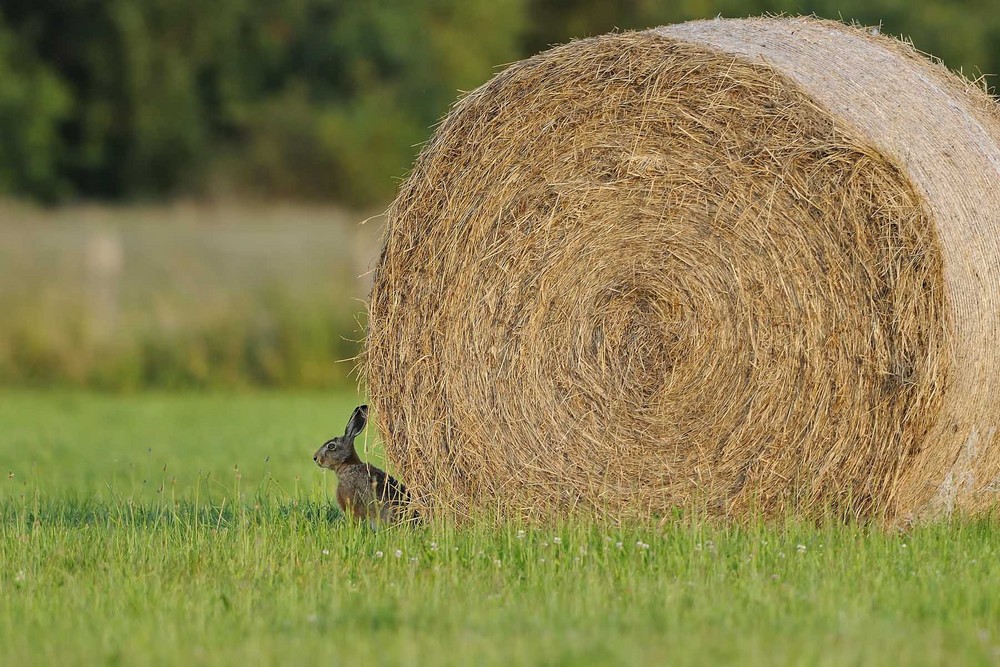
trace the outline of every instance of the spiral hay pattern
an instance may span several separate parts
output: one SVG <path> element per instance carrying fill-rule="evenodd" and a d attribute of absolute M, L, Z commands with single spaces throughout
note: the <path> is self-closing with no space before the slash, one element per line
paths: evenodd
<path fill-rule="evenodd" d="M 699 22 L 577 41 L 513 65 L 457 103 L 425 148 L 389 211 L 386 237 L 371 296 L 365 372 L 390 462 L 430 511 L 460 514 L 484 511 L 502 517 L 584 511 L 617 517 L 667 513 L 672 507 L 695 504 L 721 516 L 792 511 L 900 519 L 986 507 L 1000 495 L 997 323 L 1000 319 L 1000 115 L 989 98 L 898 42 L 839 24 L 808 19 L 756 19 Z"/>

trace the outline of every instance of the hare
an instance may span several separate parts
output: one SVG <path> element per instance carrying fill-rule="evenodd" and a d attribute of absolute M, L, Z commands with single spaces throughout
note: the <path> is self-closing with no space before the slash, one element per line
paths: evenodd
<path fill-rule="evenodd" d="M 364 430 L 367 422 L 367 405 L 361 405 L 355 409 L 348 422 L 344 435 L 329 440 L 315 452 L 313 459 L 320 467 L 334 470 L 338 477 L 337 501 L 344 513 L 358 520 L 367 520 L 373 529 L 379 524 L 393 524 L 417 521 L 417 516 L 409 508 L 410 496 L 405 486 L 379 468 L 361 461 L 357 454 L 354 444 L 355 437 Z"/>

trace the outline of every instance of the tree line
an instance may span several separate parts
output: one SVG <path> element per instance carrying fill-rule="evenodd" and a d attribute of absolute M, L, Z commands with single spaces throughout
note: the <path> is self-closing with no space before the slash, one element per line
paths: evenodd
<path fill-rule="evenodd" d="M 885 33 L 910 36 L 916 45 L 969 76 L 1000 71 L 1000 0 L 627 0 L 611 3 L 600 0 L 286 0 L 268 3 L 243 0 L 5 0 L 0 7 L 0 194 L 57 203 L 80 198 L 114 200 L 235 194 L 338 201 L 356 206 L 386 201 L 431 128 L 459 94 L 484 82 L 502 65 L 571 38 L 700 18 L 770 13 L 811 14 L 881 26 Z"/>

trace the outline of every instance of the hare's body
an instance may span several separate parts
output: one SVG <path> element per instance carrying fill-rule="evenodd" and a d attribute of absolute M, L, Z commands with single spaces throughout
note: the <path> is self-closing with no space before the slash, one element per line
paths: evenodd
<path fill-rule="evenodd" d="M 314 454 L 314 459 L 320 467 L 334 470 L 338 478 L 337 502 L 347 516 L 368 521 L 373 527 L 377 524 L 392 524 L 415 521 L 417 517 L 410 509 L 410 498 L 405 486 L 379 468 L 359 460 L 354 445 L 354 439 L 365 427 L 367 416 L 367 406 L 359 406 L 352 416 L 344 436 L 329 440 Z"/>
<path fill-rule="evenodd" d="M 342 510 L 360 520 L 367 520 L 372 523 L 397 523 L 405 521 L 409 502 L 409 497 L 405 487 L 392 477 L 377 467 L 359 461 L 341 466 L 337 469 L 338 483 L 337 500 Z"/>

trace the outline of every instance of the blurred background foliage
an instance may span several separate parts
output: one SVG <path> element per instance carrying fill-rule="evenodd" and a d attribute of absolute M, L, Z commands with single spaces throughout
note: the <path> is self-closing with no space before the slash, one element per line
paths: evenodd
<path fill-rule="evenodd" d="M 402 172 L 432 123 L 443 113 L 459 88 L 473 86 L 489 75 L 493 66 L 518 56 L 524 31 L 525 5 L 519 0 L 472 2 L 441 0 L 389 3 L 336 0 L 288 0 L 267 3 L 243 0 L 4 0 L 0 14 L 0 119 L 4 136 L 0 188 L 49 201 L 75 196 L 108 199 L 244 191 L 285 198 L 325 199 L 365 205 L 391 196 L 393 176 Z M 30 155 L 31 169 L 21 166 Z"/>
<path fill-rule="evenodd" d="M 1000 70 L 1000 0 L 343 0 L 3 0 L 0 4 L 0 199 L 0 345 L 0 386 L 72 385 L 126 390 L 149 387 L 315 387 L 346 383 L 362 338 L 367 276 L 378 250 L 379 221 L 359 227 L 358 220 L 388 203 L 416 153 L 459 93 L 477 87 L 505 64 L 576 37 L 702 18 L 770 13 L 809 14 L 879 26 L 888 34 L 902 35 L 970 78 Z"/>

